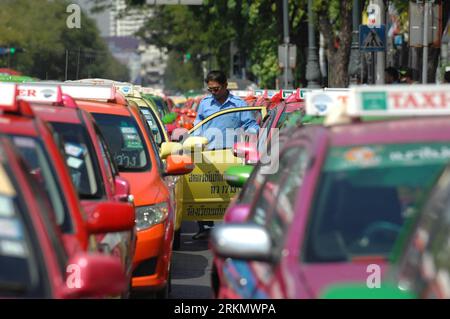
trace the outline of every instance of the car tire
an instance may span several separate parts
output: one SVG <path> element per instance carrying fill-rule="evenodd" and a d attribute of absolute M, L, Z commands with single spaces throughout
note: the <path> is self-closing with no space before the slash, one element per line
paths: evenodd
<path fill-rule="evenodd" d="M 214 262 L 211 271 L 211 287 L 213 292 L 214 298 L 217 298 L 219 290 L 220 284 L 217 268 Z"/>
<path fill-rule="evenodd" d="M 158 299 L 169 299 L 170 293 L 172 289 L 171 281 L 171 269 L 172 267 L 170 265 L 167 282 L 164 288 L 156 292 L 155 293 L 155 298 Z"/>
<path fill-rule="evenodd" d="M 180 229 L 174 232 L 173 246 L 173 250 L 180 250 L 181 242 L 181 227 Z"/>

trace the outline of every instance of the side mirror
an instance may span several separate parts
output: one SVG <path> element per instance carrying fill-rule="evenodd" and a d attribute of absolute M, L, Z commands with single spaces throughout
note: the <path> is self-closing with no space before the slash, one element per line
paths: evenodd
<path fill-rule="evenodd" d="M 236 204 L 227 209 L 224 216 L 224 222 L 227 223 L 242 223 L 246 221 L 249 215 L 250 211 L 250 206 L 247 204 Z"/>
<path fill-rule="evenodd" d="M 367 287 L 367 285 L 360 283 L 336 284 L 330 286 L 323 291 L 320 296 L 321 299 L 415 299 L 419 297 L 410 291 L 402 290 L 396 285 L 392 283 L 386 282 L 382 282 L 379 288 L 374 289 Z"/>
<path fill-rule="evenodd" d="M 239 166 L 232 166 L 225 170 L 224 175 L 224 177 L 227 183 L 231 186 L 237 187 L 241 187 L 245 184 L 249 177 L 254 167 L 250 165 L 241 165 Z"/>
<path fill-rule="evenodd" d="M 114 181 L 115 179 L 115 193 L 114 197 L 117 201 L 128 202 L 129 202 L 130 198 L 130 186 L 129 182 L 125 179 L 119 176 L 115 176 Z"/>
<path fill-rule="evenodd" d="M 208 145 L 208 139 L 205 137 L 195 136 L 191 136 L 186 139 L 183 144 L 183 149 L 189 151 L 195 151 L 200 150 L 200 151 L 205 149 L 206 145 Z"/>
<path fill-rule="evenodd" d="M 180 142 L 186 138 L 188 137 L 189 133 L 187 129 L 185 128 L 179 128 L 181 127 L 174 129 L 171 135 L 171 141 L 176 142 Z"/>
<path fill-rule="evenodd" d="M 225 258 L 233 258 L 245 260 L 249 260 L 269 262 L 273 261 L 273 256 L 271 238 L 265 229 L 260 226 L 251 224 L 222 224 L 215 227 L 212 232 L 210 243 L 213 251 L 219 256 Z"/>
<path fill-rule="evenodd" d="M 245 159 L 245 163 L 248 164 L 255 164 L 257 163 L 259 159 L 259 155 L 257 147 L 257 144 L 252 142 L 238 142 L 234 144 L 233 149 L 234 156 Z"/>
<path fill-rule="evenodd" d="M 182 144 L 175 142 L 164 142 L 161 144 L 160 151 L 160 155 L 161 159 L 166 159 L 169 155 L 176 154 L 182 150 Z"/>
<path fill-rule="evenodd" d="M 88 214 L 87 223 L 87 228 L 89 233 L 93 234 L 126 231 L 132 230 L 135 225 L 135 210 L 132 204 L 119 202 L 101 202 L 90 207 L 85 207 Z"/>
<path fill-rule="evenodd" d="M 169 175 L 182 175 L 190 173 L 194 168 L 195 166 L 190 156 L 184 155 L 169 155 L 166 160 L 166 170 L 164 175 L 168 176 Z"/>
<path fill-rule="evenodd" d="M 109 256 L 96 253 L 94 254 L 81 253 L 69 259 L 66 269 L 66 275 L 65 286 L 63 290 L 63 298 L 86 298 L 91 297 L 96 298 L 120 294 L 126 290 L 128 284 L 123 267 L 119 258 L 113 256 Z"/>

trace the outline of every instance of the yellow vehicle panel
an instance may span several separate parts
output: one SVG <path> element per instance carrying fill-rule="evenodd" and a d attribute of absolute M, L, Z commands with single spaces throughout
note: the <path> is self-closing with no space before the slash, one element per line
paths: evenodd
<path fill-rule="evenodd" d="M 178 183 L 177 187 L 179 198 L 177 209 L 182 210 L 176 213 L 182 213 L 182 220 L 221 220 L 230 201 L 236 194 L 240 188 L 229 186 L 224 179 L 224 172 L 230 165 L 238 165 L 243 163 L 242 159 L 234 156 L 231 149 L 204 151 L 202 163 L 196 163 L 194 170 L 189 174 L 181 177 L 181 183 Z M 226 160 L 222 163 L 218 163 L 213 160 L 217 158 L 222 158 Z"/>
<path fill-rule="evenodd" d="M 203 150 L 201 156 L 201 161 L 197 161 L 196 154 L 194 155 L 195 168 L 191 173 L 180 177 L 181 182 L 176 185 L 178 199 L 177 206 L 177 215 L 182 213 L 182 219 L 192 221 L 205 220 L 222 220 L 226 209 L 232 199 L 240 190 L 240 188 L 229 186 L 224 178 L 224 172 L 228 167 L 238 165 L 244 165 L 243 159 L 234 156 L 232 149 L 224 149 L 222 150 Z M 226 113 L 248 111 L 257 111 L 261 112 L 261 121 L 267 114 L 266 107 L 238 107 L 240 108 L 228 109 L 215 113 L 196 125 L 188 132 L 190 133 L 199 128 L 205 123 L 216 117 Z"/>

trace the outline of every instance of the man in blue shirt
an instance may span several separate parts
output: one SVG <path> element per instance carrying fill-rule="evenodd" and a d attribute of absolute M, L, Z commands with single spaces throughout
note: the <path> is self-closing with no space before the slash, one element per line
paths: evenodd
<path fill-rule="evenodd" d="M 231 148 L 235 141 L 235 135 L 230 130 L 241 129 L 245 132 L 249 133 L 258 134 L 259 127 L 251 111 L 237 112 L 219 116 L 206 123 L 200 128 L 193 132 L 193 136 L 204 136 L 209 140 L 208 149 L 216 149 Z M 199 105 L 196 118 L 194 122 L 194 126 L 209 116 L 217 112 L 230 108 L 242 107 L 248 104 L 238 97 L 231 94 L 227 88 L 227 79 L 224 72 L 215 70 L 209 72 L 205 80 L 207 88 L 211 95 L 204 98 Z M 206 228 L 205 226 L 213 227 L 214 221 L 198 221 L 199 230 L 193 237 L 193 239 L 203 239 L 208 237 L 210 228 Z"/>
<path fill-rule="evenodd" d="M 204 136 L 209 140 L 208 149 L 215 149 L 232 148 L 235 141 L 233 131 L 241 128 L 243 132 L 257 134 L 259 130 L 259 127 L 252 112 L 247 111 L 245 112 L 235 112 L 219 116 L 212 120 L 206 123 L 200 128 L 193 132 L 193 136 Z M 207 88 L 211 95 L 204 98 L 200 103 L 194 125 L 200 122 L 209 116 L 225 109 L 247 106 L 246 102 L 238 97 L 231 94 L 227 88 L 227 80 L 225 74 L 221 71 L 210 71 L 205 80 Z M 222 140 L 218 138 L 221 133 Z"/>

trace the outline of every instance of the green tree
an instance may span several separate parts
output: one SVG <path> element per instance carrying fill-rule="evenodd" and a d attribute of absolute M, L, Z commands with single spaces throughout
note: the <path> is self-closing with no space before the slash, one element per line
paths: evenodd
<path fill-rule="evenodd" d="M 263 0 L 246 1 L 242 0 L 205 0 L 204 6 L 154 6 L 155 13 L 138 35 L 149 43 L 182 54 L 189 52 L 193 57 L 192 62 L 198 66 L 207 58 L 208 65 L 214 68 L 218 68 L 228 71 L 230 67 L 230 46 L 232 42 L 236 45 L 242 58 L 248 64 L 247 73 L 260 81 L 261 86 L 274 87 L 276 78 L 281 73 L 278 66 L 277 47 L 282 41 L 283 36 L 282 13 L 282 0 L 273 1 Z M 300 58 L 304 54 L 306 29 L 305 28 L 304 0 L 299 1 L 290 1 L 290 26 L 292 42 L 298 45 Z M 296 73 L 298 81 L 304 80 L 304 64 L 300 66 L 303 70 Z"/>
<path fill-rule="evenodd" d="M 166 89 L 176 91 L 185 92 L 189 90 L 197 90 L 203 88 L 203 74 L 197 63 L 193 63 L 189 61 L 185 63 L 184 58 L 181 54 L 171 51 L 168 56 L 167 67 L 164 76 L 164 81 Z"/>
<path fill-rule="evenodd" d="M 66 53 L 68 58 L 68 79 L 75 79 L 76 75 L 83 77 L 105 77 L 120 80 L 128 80 L 128 69 L 113 58 L 104 42 L 100 37 L 94 22 L 82 13 L 81 18 L 81 28 L 69 29 L 66 23 L 69 15 L 66 11 L 69 1 L 61 0 L 48 1 L 44 0 L 0 0 L 2 10 L 0 12 L 0 45 L 24 47 L 25 52 L 9 57 L 3 57 L 0 61 L 1 65 L 10 65 L 26 74 L 43 79 L 51 79 L 64 80 L 66 69 Z"/>

